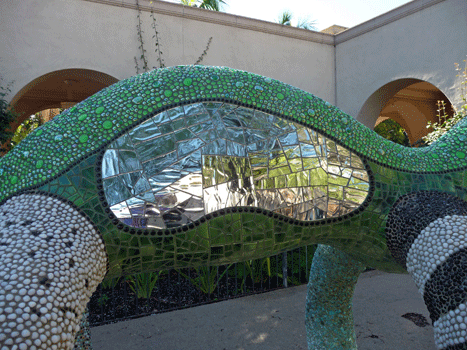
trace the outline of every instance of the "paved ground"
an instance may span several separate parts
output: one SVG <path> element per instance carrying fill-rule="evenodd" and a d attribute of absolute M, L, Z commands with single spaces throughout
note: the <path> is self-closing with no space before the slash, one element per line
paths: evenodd
<path fill-rule="evenodd" d="M 91 330 L 95 350 L 277 350 L 307 350 L 304 316 L 306 285 L 258 295 L 191 308 L 93 328 Z M 426 308 L 410 276 L 383 273 L 378 271 L 370 271 L 361 275 L 357 284 L 354 299 L 354 310 L 355 326 L 359 350 L 435 350 L 433 331 Z M 407 313 L 416 313 L 424 315 L 431 325 L 420 327 L 409 320 L 400 316 Z"/>

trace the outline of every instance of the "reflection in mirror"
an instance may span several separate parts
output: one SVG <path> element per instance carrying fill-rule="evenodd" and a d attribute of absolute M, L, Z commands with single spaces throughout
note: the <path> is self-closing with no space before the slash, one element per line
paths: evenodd
<path fill-rule="evenodd" d="M 356 209 L 364 202 L 369 190 L 369 179 L 361 158 L 315 131 L 290 121 L 252 109 L 224 103 L 205 102 L 175 108 L 161 113 L 135 127 L 112 143 L 105 152 L 102 162 L 102 174 L 105 195 L 112 211 L 121 222 L 133 227 L 165 229 L 186 225 L 214 211 L 237 206 L 249 206 L 261 208 L 299 220 L 315 220 L 343 215 Z"/>

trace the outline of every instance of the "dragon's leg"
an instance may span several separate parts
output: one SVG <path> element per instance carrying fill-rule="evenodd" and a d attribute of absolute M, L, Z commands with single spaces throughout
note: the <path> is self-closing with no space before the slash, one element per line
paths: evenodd
<path fill-rule="evenodd" d="M 79 323 L 91 295 L 105 275 L 107 259 L 104 245 L 98 232 L 84 215 L 70 204 L 48 196 L 37 194 L 22 194 L 5 202 L 0 209 L 0 349 L 21 350 L 57 349 L 69 350 L 73 349 L 76 332 L 79 330 Z"/>
<path fill-rule="evenodd" d="M 352 310 L 352 298 L 355 285 L 361 272 L 365 269 L 364 265 L 338 250 L 324 245 L 319 245 L 313 258 L 308 285 L 306 305 L 306 324 L 308 348 L 312 350 L 357 349 Z"/>

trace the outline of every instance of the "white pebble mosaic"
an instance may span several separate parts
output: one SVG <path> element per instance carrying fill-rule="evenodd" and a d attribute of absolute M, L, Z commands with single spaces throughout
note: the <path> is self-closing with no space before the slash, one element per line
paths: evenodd
<path fill-rule="evenodd" d="M 453 345 L 466 343 L 467 339 L 467 315 L 466 304 L 460 304 L 457 308 L 440 317 L 438 320 L 433 323 L 434 331 L 435 343 L 439 350 Z"/>
<path fill-rule="evenodd" d="M 424 295 L 425 284 L 429 279 L 438 266 L 445 262 L 447 258 L 461 249 L 467 247 L 466 233 L 467 217 L 455 215 L 438 219 L 427 226 L 418 236 L 413 243 L 407 256 L 407 270 L 412 276 L 421 294 Z"/>
<path fill-rule="evenodd" d="M 66 350 L 73 349 L 75 336 L 79 328 L 79 323 L 88 301 L 106 273 L 107 258 L 103 242 L 99 234 L 89 221 L 73 207 L 57 199 L 38 194 L 22 194 L 7 201 L 0 208 L 0 350 L 37 350 L 41 349 Z"/>
<path fill-rule="evenodd" d="M 443 264 L 454 254 L 467 246 L 466 235 L 467 216 L 452 215 L 437 219 L 426 227 L 415 240 L 412 245 L 407 256 L 407 270 L 412 276 L 423 297 L 425 293 L 425 286 L 430 279 L 437 268 Z M 458 344 L 464 344 L 467 340 L 467 313 L 466 304 L 462 303 L 455 310 L 451 310 L 441 316 L 433 323 L 436 348 L 441 349 Z M 450 288 L 446 284 L 445 288 Z M 449 294 L 449 290 L 445 291 Z"/>

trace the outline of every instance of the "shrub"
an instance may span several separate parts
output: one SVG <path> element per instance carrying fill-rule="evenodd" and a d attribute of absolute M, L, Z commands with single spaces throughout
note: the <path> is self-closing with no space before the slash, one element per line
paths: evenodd
<path fill-rule="evenodd" d="M 461 107 L 459 111 L 456 112 L 452 118 L 448 118 L 445 108 L 445 101 L 438 101 L 438 112 L 437 116 L 438 118 L 438 122 L 432 123 L 428 122 L 427 128 L 434 130 L 427 135 L 428 136 L 423 137 L 424 142 L 429 145 L 437 140 L 446 133 L 453 127 L 462 119 L 467 116 L 467 60 L 464 60 L 465 64 L 465 68 L 462 71 L 458 63 L 455 63 L 456 71 L 460 72 L 456 76 L 461 78 L 460 90 L 462 99 L 464 103 Z"/>

